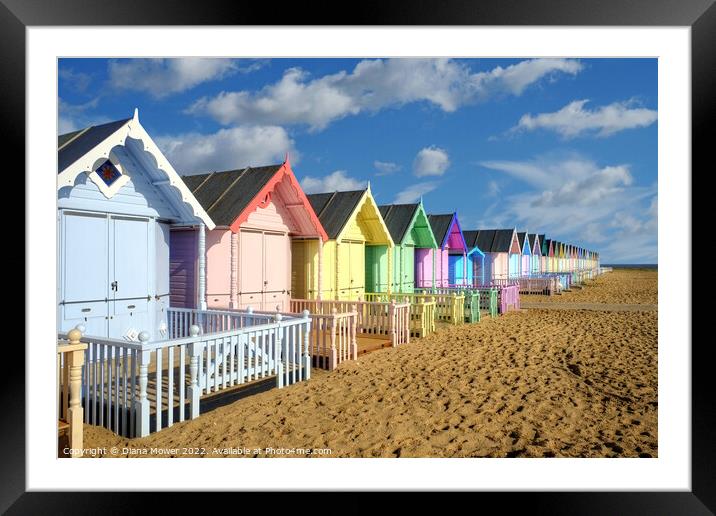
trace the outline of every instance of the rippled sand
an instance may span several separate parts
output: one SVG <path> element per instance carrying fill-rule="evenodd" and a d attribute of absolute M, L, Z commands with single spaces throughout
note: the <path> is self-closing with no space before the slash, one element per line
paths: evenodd
<path fill-rule="evenodd" d="M 130 440 L 120 438 L 103 429 L 85 426 L 85 447 L 114 446 L 136 449 L 151 447 L 203 447 L 210 456 L 222 456 L 222 447 L 275 448 L 330 448 L 334 457 L 657 457 L 657 311 L 550 310 L 546 307 L 510 313 L 497 319 L 459 327 L 443 327 L 430 338 L 414 339 L 402 348 L 381 350 L 344 364 L 331 373 L 314 369 L 312 380 L 280 390 L 275 389 L 240 400 L 145 438 Z M 607 275 L 585 290 L 581 301 L 609 300 L 614 293 L 629 303 L 656 303 L 656 273 L 616 272 Z M 638 297 L 612 285 L 616 280 L 637 286 Z"/>
<path fill-rule="evenodd" d="M 604 274 L 591 281 L 583 289 L 575 288 L 568 292 L 553 296 L 526 295 L 521 297 L 522 300 L 532 302 L 573 302 L 578 303 L 585 302 L 618 304 L 658 304 L 658 271 L 650 269 L 615 269 L 611 272 Z"/>

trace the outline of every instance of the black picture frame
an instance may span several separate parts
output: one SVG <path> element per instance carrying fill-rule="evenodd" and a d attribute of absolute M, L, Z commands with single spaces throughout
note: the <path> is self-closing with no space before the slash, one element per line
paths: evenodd
<path fill-rule="evenodd" d="M 692 169 L 701 168 L 705 173 L 714 167 L 706 148 L 713 146 L 708 135 L 716 98 L 716 8 L 713 0 L 508 0 L 456 1 L 422 0 L 351 4 L 348 16 L 345 3 L 288 4 L 242 3 L 206 0 L 200 3 L 172 0 L 110 2 L 105 0 L 0 0 L 0 49 L 2 68 L 0 75 L 2 144 L 5 154 L 21 161 L 12 170 L 25 169 L 24 153 L 20 154 L 25 134 L 25 28 L 31 26 L 74 25 L 440 25 L 525 25 L 690 26 L 692 33 Z M 716 445 L 711 435 L 714 411 L 710 348 L 708 342 L 682 344 L 692 348 L 692 488 L 691 492 L 480 493 L 481 498 L 509 497 L 512 509 L 524 505 L 532 513 L 559 514 L 713 514 L 716 510 Z M 46 513 L 98 514 L 104 511 L 124 514 L 151 507 L 142 496 L 111 496 L 104 493 L 67 492 L 51 493 L 25 493 L 25 397 L 18 385 L 24 385 L 25 350 L 14 342 L 21 339 L 8 331 L 3 357 L 14 365 L 2 369 L 4 388 L 1 393 L 3 450 L 0 468 L 0 510 L 9 514 Z M 43 172 L 25 170 L 25 176 L 6 169 L 3 175 L 6 189 L 11 187 L 17 202 L 24 202 L 16 192 L 27 191 Z M 13 270 L 25 269 L 24 246 L 17 245 L 9 260 Z M 184 503 L 177 493 L 162 497 L 162 510 L 170 509 L 174 502 Z M 10 218 L 5 238 L 19 232 L 21 224 Z M 15 274 L 16 285 L 6 287 L 22 293 L 19 276 Z M 680 171 L 686 181 L 692 182 L 690 171 Z M 691 287 L 692 277 L 683 279 Z"/>

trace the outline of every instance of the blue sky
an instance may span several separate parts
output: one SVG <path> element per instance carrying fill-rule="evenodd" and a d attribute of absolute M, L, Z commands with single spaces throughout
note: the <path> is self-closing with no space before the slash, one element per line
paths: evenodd
<path fill-rule="evenodd" d="M 369 181 L 378 203 L 413 202 L 422 194 L 428 213 L 458 212 L 463 229 L 514 227 L 597 250 L 605 263 L 657 263 L 657 59 L 307 59 L 238 60 L 194 59 L 61 59 L 59 63 L 59 133 L 130 116 L 138 106 L 141 122 L 179 172 L 185 174 L 277 163 L 289 152 L 292 165 L 307 192 L 361 188 Z"/>

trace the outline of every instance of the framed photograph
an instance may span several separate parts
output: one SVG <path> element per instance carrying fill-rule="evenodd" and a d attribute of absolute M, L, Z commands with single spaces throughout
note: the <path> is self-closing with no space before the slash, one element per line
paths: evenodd
<path fill-rule="evenodd" d="M 121 5 L 4 0 L 0 9 L 6 149 L 24 148 L 25 175 L 6 173 L 25 194 L 25 348 L 14 345 L 4 393 L 7 450 L 2 469 L 2 509 L 13 513 L 113 506 L 99 491 L 520 491 L 525 505 L 556 513 L 710 513 L 715 509 L 707 351 L 692 344 L 691 170 L 705 157 L 706 124 L 713 107 L 715 9 L 710 1 L 532 3 L 508 8 L 497 3 L 358 7 L 348 25 L 289 7 L 282 13 L 156 1 L 137 10 Z M 40 177 L 49 167 L 57 170 L 55 183 Z"/>

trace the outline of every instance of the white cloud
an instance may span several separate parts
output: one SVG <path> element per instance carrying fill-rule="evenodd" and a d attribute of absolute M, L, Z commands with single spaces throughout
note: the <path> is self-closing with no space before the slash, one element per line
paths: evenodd
<path fill-rule="evenodd" d="M 59 68 L 58 72 L 59 80 L 63 82 L 64 86 L 72 88 L 77 92 L 81 93 L 86 91 L 92 79 L 89 74 L 82 72 L 76 72 L 70 68 Z"/>
<path fill-rule="evenodd" d="M 344 71 L 312 79 L 306 71 L 296 68 L 287 69 L 280 80 L 257 91 L 224 91 L 213 97 L 203 97 L 187 109 L 189 113 L 211 116 L 222 124 L 239 123 L 274 124 L 306 124 L 313 130 L 321 130 L 336 120 L 363 112 L 373 112 L 414 102 L 427 102 L 446 112 L 453 112 L 462 105 L 487 99 L 492 96 L 505 94 L 520 95 L 527 87 L 543 78 L 557 73 L 576 74 L 583 68 L 579 61 L 568 59 L 536 59 L 524 61 L 504 68 L 497 67 L 489 71 L 473 73 L 465 64 L 451 59 L 397 59 L 361 60 L 351 72 Z"/>
<path fill-rule="evenodd" d="M 58 99 L 58 134 L 64 134 L 91 126 L 105 123 L 111 120 L 102 115 L 94 115 L 87 112 L 96 108 L 98 104 L 99 97 L 82 104 L 70 104 L 66 102 L 61 98 Z"/>
<path fill-rule="evenodd" d="M 657 111 L 634 106 L 633 101 L 617 102 L 591 110 L 583 108 L 589 100 L 575 100 L 556 112 L 533 115 L 529 114 L 523 115 L 518 124 L 509 132 L 528 131 L 543 129 L 554 131 L 566 138 L 571 138 L 586 134 L 595 134 L 600 137 L 606 137 L 623 130 L 649 126 L 657 120 Z"/>
<path fill-rule="evenodd" d="M 546 233 L 548 237 L 583 244 L 601 252 L 603 262 L 656 261 L 656 185 L 640 186 L 635 184 L 627 164 L 601 166 L 579 155 L 541 157 L 530 161 L 488 161 L 480 163 L 483 167 L 502 172 L 529 186 L 519 193 L 504 196 L 500 205 L 484 214 L 485 226 L 496 227 L 502 225 L 532 228 L 539 233 Z"/>
<path fill-rule="evenodd" d="M 292 164 L 297 161 L 298 156 L 293 147 L 294 143 L 283 128 L 272 126 L 262 126 L 246 127 L 242 126 L 228 129 L 222 129 L 215 133 L 210 134 L 190 133 L 158 136 L 154 139 L 159 147 L 179 173 L 187 174 L 235 169 L 248 166 L 259 166 L 283 162 L 286 152 L 290 152 Z"/>
<path fill-rule="evenodd" d="M 414 173 L 417 177 L 432 176 L 440 176 L 444 174 L 450 164 L 448 153 L 443 149 L 435 146 L 431 146 L 422 149 L 418 152 L 413 163 L 413 169 Z"/>
<path fill-rule="evenodd" d="M 376 160 L 373 164 L 375 169 L 378 170 L 377 176 L 389 175 L 401 170 L 402 166 L 392 162 L 384 162 Z"/>
<path fill-rule="evenodd" d="M 242 70 L 237 61 L 229 59 L 188 57 L 190 58 L 169 58 L 133 59 L 126 61 L 110 61 L 108 65 L 109 79 L 112 86 L 116 88 L 137 91 L 145 91 L 156 98 L 160 98 L 190 89 L 204 82 L 221 79 L 227 76 Z"/>
<path fill-rule="evenodd" d="M 366 181 L 356 179 L 348 176 L 345 170 L 337 170 L 332 173 L 323 177 L 318 177 L 306 176 L 300 182 L 302 188 L 307 194 L 340 191 L 347 191 L 363 189 L 368 185 Z"/>
<path fill-rule="evenodd" d="M 439 183 L 435 182 L 424 182 L 422 183 L 417 183 L 409 186 L 398 193 L 393 201 L 394 204 L 402 204 L 413 203 L 419 200 L 424 195 L 436 189 Z"/>
<path fill-rule="evenodd" d="M 488 182 L 487 189 L 487 196 L 490 197 L 494 197 L 498 196 L 501 190 L 501 189 L 497 181 L 492 180 Z"/>

